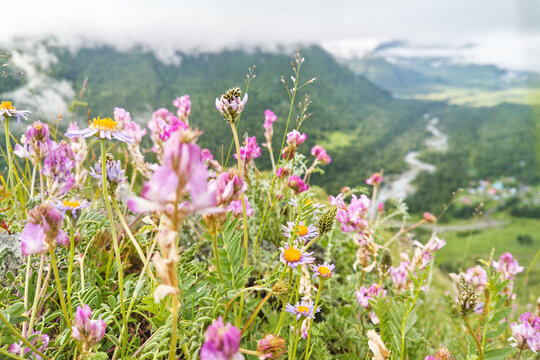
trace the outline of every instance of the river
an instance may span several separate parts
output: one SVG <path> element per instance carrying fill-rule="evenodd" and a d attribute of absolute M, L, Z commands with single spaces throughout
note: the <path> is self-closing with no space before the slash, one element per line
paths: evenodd
<path fill-rule="evenodd" d="M 390 198 L 404 199 L 416 191 L 415 187 L 412 183 L 416 179 L 420 172 L 425 171 L 433 174 L 436 170 L 436 166 L 422 161 L 417 158 L 422 151 L 411 151 L 406 154 L 404 160 L 410 168 L 408 170 L 400 174 L 385 176 L 384 181 L 379 193 L 378 201 L 384 201 Z M 436 127 L 439 122 L 438 118 L 426 113 L 422 118 L 427 121 L 426 130 L 432 135 L 423 142 L 427 149 L 442 152 L 446 152 L 448 147 L 448 135 L 445 134 Z"/>

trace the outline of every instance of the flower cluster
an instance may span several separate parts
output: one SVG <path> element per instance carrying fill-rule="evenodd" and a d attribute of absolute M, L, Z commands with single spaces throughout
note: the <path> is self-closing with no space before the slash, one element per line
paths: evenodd
<path fill-rule="evenodd" d="M 295 129 L 290 132 L 286 135 L 287 142 L 287 146 L 283 148 L 282 152 L 282 156 L 284 160 L 289 160 L 293 159 L 296 152 L 300 144 L 306 141 L 307 136 L 305 133 L 301 133 Z"/>
<path fill-rule="evenodd" d="M 260 360 L 273 359 L 281 359 L 282 355 L 286 353 L 286 343 L 285 339 L 270 334 L 261 339 L 257 343 L 257 350 L 258 356 Z"/>
<path fill-rule="evenodd" d="M 512 341 L 512 346 L 521 349 L 528 348 L 535 353 L 540 352 L 540 317 L 534 315 L 529 312 L 520 315 L 519 322 L 512 322 L 510 326 L 512 333 L 512 337 L 508 340 Z"/>
<path fill-rule="evenodd" d="M 316 145 L 311 149 L 311 153 L 316 159 L 320 164 L 325 165 L 329 164 L 331 162 L 331 158 L 327 153 L 325 149 L 320 145 Z"/>
<path fill-rule="evenodd" d="M 84 348 L 89 348 L 95 346 L 102 339 L 105 334 L 106 324 L 100 317 L 98 320 L 92 320 L 92 311 L 88 305 L 84 304 L 82 307 L 78 305 L 75 315 L 75 321 L 72 327 L 72 337 L 76 340 L 82 343 Z"/>
<path fill-rule="evenodd" d="M 252 137 L 247 137 L 244 143 L 244 146 L 240 147 L 240 157 L 243 163 L 245 164 L 256 158 L 261 157 L 261 150 L 256 141 L 256 137 L 254 136 Z M 237 159 L 237 154 L 234 154 L 234 158 Z"/>
<path fill-rule="evenodd" d="M 383 180 L 382 174 L 379 172 L 375 172 L 367 179 L 365 180 L 366 184 L 374 186 L 379 185 Z"/>
<path fill-rule="evenodd" d="M 240 331 L 234 326 L 229 323 L 225 324 L 221 316 L 206 329 L 205 342 L 201 348 L 200 355 L 201 360 L 240 360 L 244 359 L 243 355 L 239 353 L 241 335 Z"/>
<path fill-rule="evenodd" d="M 160 157 L 162 156 L 164 149 L 164 144 L 176 131 L 188 130 L 187 124 L 182 121 L 177 117 L 165 108 L 161 108 L 153 113 L 152 118 L 148 123 L 147 126 L 150 131 L 150 135 L 153 142 L 152 151 Z"/>
<path fill-rule="evenodd" d="M 63 141 L 58 144 L 53 142 L 51 150 L 45 157 L 43 165 L 42 172 L 47 182 L 47 187 L 49 195 L 54 196 L 62 196 L 72 189 L 75 185 L 75 179 L 72 172 L 75 166 L 75 161 L 74 154 L 68 142 Z"/>
<path fill-rule="evenodd" d="M 63 217 L 62 213 L 55 209 L 52 204 L 46 202 L 39 205 L 33 209 L 28 213 L 28 222 L 21 232 L 21 249 L 24 256 L 41 253 L 48 251 L 50 247 L 54 248 L 56 240 L 59 235 Z"/>
<path fill-rule="evenodd" d="M 50 341 L 49 336 L 38 331 L 33 331 L 32 334 L 33 339 L 29 342 L 38 349 L 41 353 L 47 348 Z M 41 357 L 40 355 L 33 352 L 30 348 L 24 347 L 22 341 L 17 342 L 19 343 L 14 343 L 9 346 L 8 351 L 13 354 L 18 355 L 22 352 L 26 355 L 29 354 L 30 358 L 39 360 Z"/>
<path fill-rule="evenodd" d="M 267 143 L 262 145 L 271 148 L 271 142 L 273 135 L 273 123 L 277 121 L 278 119 L 277 115 L 272 111 L 268 109 L 264 112 L 265 117 L 264 124 L 263 122 L 263 127 L 265 130 L 265 136 Z"/>
<path fill-rule="evenodd" d="M 190 96 L 188 95 L 184 95 L 180 97 L 178 97 L 173 101 L 173 105 L 177 108 L 177 115 L 180 120 L 187 124 L 189 123 L 189 116 L 191 112 L 191 105 Z"/>
<path fill-rule="evenodd" d="M 27 127 L 27 130 L 21 140 L 24 145 L 24 148 L 18 144 L 15 145 L 14 152 L 16 155 L 22 158 L 28 158 L 34 166 L 38 166 L 42 160 L 51 150 L 53 146 L 53 142 L 50 138 L 49 126 L 39 121 L 36 121 Z"/>
<path fill-rule="evenodd" d="M 224 115 L 226 121 L 233 124 L 235 123 L 242 112 L 248 100 L 248 94 L 246 93 L 242 99 L 242 91 L 238 88 L 234 88 L 230 89 L 218 99 L 216 97 L 215 104 L 216 108 L 220 113 Z"/>
<path fill-rule="evenodd" d="M 299 194 L 308 190 L 309 189 L 309 185 L 308 185 L 304 182 L 302 178 L 297 175 L 291 175 L 288 180 L 287 185 L 288 187 L 292 189 L 295 194 Z"/>
<path fill-rule="evenodd" d="M 365 310 L 370 311 L 369 314 L 371 321 L 375 324 L 379 324 L 379 319 L 375 313 L 371 311 L 371 307 L 369 301 L 372 299 L 380 297 L 386 297 L 386 291 L 380 285 L 376 284 L 372 284 L 369 288 L 362 287 L 356 291 L 356 296 L 359 303 Z"/>
<path fill-rule="evenodd" d="M 353 194 L 349 206 L 345 205 L 343 198 L 343 194 L 340 193 L 337 197 L 330 196 L 330 204 L 331 204 L 337 207 L 337 212 L 336 217 L 342 226 L 342 230 L 345 232 L 366 232 L 369 228 L 367 214 L 371 203 L 368 197 L 362 194 L 359 198 Z"/>

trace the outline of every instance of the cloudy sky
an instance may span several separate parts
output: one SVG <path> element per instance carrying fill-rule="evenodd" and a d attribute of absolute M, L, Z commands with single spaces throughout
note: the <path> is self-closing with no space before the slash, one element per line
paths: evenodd
<path fill-rule="evenodd" d="M 231 47 L 261 45 L 270 48 L 276 44 L 319 43 L 335 53 L 342 55 L 360 55 L 383 41 L 402 39 L 417 44 L 431 44 L 456 47 L 466 44 L 474 44 L 474 51 L 468 50 L 466 55 L 474 62 L 493 63 L 512 68 L 540 70 L 540 0 L 356 0 L 236 1 L 195 0 L 191 1 L 155 0 L 94 0 L 90 1 L 58 0 L 39 1 L 19 0 L 2 0 L 2 17 L 2 28 L 0 42 L 5 48 L 18 35 L 44 36 L 54 34 L 64 42 L 75 44 L 101 42 L 111 43 L 122 48 L 128 48 L 138 42 L 164 53 L 172 49 L 193 50 L 213 50 Z"/>

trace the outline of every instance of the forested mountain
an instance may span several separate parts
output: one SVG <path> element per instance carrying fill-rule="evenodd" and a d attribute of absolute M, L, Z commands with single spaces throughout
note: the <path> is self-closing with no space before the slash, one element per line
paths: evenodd
<path fill-rule="evenodd" d="M 445 201 L 454 189 L 465 184 L 470 177 L 485 176 L 514 175 L 530 183 L 536 182 L 538 165 L 535 156 L 534 120 L 530 106 L 502 105 L 492 108 L 473 108 L 452 106 L 441 102 L 399 99 L 378 87 L 318 46 L 305 47 L 302 54 L 306 60 L 300 73 L 304 81 L 317 77 L 313 84 L 301 90 L 295 102 L 303 101 L 306 93 L 312 101 L 309 111 L 314 114 L 299 129 L 308 134 L 307 145 L 300 151 L 309 156 L 311 146 L 322 142 L 334 160 L 325 169 L 331 176 L 319 177 L 315 174 L 312 179 L 331 193 L 337 193 L 343 185 L 360 185 L 369 174 L 383 168 L 386 174 L 403 172 L 406 168 L 403 158 L 407 152 L 424 148 L 426 122 L 422 115 L 428 112 L 441 118 L 441 126 L 450 136 L 450 150 L 445 154 L 433 155 L 434 161 L 446 163 L 436 173 L 419 177 L 419 193 L 422 204 L 412 201 L 417 209 Z M 148 121 L 153 110 L 162 107 L 173 108 L 172 101 L 177 95 L 190 94 L 192 103 L 191 123 L 205 131 L 200 144 L 211 149 L 218 159 L 227 152 L 231 139 L 229 128 L 215 109 L 214 100 L 229 88 L 236 86 L 243 88 L 248 68 L 254 65 L 256 77 L 249 87 L 249 100 L 242 117 L 239 132 L 257 136 L 259 143 L 263 140 L 264 109 L 271 109 L 280 117 L 275 126 L 274 148 L 279 149 L 289 107 L 289 99 L 280 78 L 282 74 L 290 82 L 291 71 L 289 63 L 292 54 L 287 51 L 276 53 L 261 51 L 229 51 L 196 54 L 176 53 L 180 63 L 164 63 L 151 52 L 143 49 L 122 51 L 106 46 L 81 48 L 75 51 L 59 46 L 47 46 L 48 52 L 56 57 L 47 68 L 39 70 L 52 79 L 68 81 L 76 95 L 87 77 L 88 81 L 82 100 L 88 104 L 92 116 L 111 116 L 114 106 L 126 108 L 140 123 Z M 13 70 L 6 79 L 0 80 L 0 95 L 26 85 Z M 421 83 L 426 80 L 426 75 L 410 70 L 405 81 Z M 269 159 L 264 149 L 260 168 L 268 167 Z M 433 196 L 421 195 L 428 185 Z M 80 121 L 86 116 L 86 108 L 79 111 Z M 297 112 L 293 112 L 290 123 L 293 127 Z M 394 77 L 390 71 L 385 76 Z"/>

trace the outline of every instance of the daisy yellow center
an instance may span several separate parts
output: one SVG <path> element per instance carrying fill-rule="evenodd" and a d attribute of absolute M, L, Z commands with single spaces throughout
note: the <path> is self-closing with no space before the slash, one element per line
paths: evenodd
<path fill-rule="evenodd" d="M 321 276 L 325 276 L 325 277 L 330 275 L 331 274 L 331 270 L 328 268 L 324 266 L 320 266 L 318 269 L 318 271 Z"/>
<path fill-rule="evenodd" d="M 298 249 L 294 248 L 289 248 L 284 251 L 284 257 L 287 262 L 298 262 L 301 258 L 301 253 Z"/>
<path fill-rule="evenodd" d="M 304 236 L 308 234 L 308 227 L 304 225 L 299 225 L 298 227 L 297 234 L 300 236 Z"/>
<path fill-rule="evenodd" d="M 10 101 L 4 101 L 0 103 L 0 110 L 8 111 L 13 112 L 17 111 L 16 110 L 12 105 L 12 102 Z"/>
<path fill-rule="evenodd" d="M 313 201 L 308 199 L 308 200 L 305 201 L 305 205 L 309 205 L 313 203 Z"/>
<path fill-rule="evenodd" d="M 91 125 L 92 128 L 95 128 L 104 131 L 113 131 L 117 130 L 117 122 L 114 120 L 110 118 L 105 118 L 101 119 L 99 116 L 98 118 L 94 118 L 93 122 Z"/>
<path fill-rule="evenodd" d="M 297 307 L 297 311 L 300 313 L 309 313 L 309 308 L 307 306 L 299 305 Z"/>
<path fill-rule="evenodd" d="M 63 203 L 64 207 L 75 208 L 81 205 L 79 201 L 70 201 L 65 200 Z"/>

